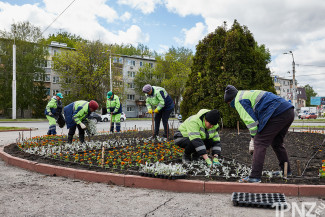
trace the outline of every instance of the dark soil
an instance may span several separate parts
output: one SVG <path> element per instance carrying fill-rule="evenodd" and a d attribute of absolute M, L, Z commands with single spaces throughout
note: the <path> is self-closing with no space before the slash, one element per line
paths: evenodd
<path fill-rule="evenodd" d="M 321 169 L 322 160 L 325 160 L 324 151 L 325 153 L 323 142 L 325 138 L 325 135 L 308 133 L 302 133 L 288 132 L 284 142 L 286 148 L 288 153 L 293 174 L 287 181 L 280 178 L 272 178 L 271 180 L 265 177 L 262 178 L 262 182 L 282 183 L 293 184 L 325 184 L 325 178 L 319 178 L 319 169 Z M 233 159 L 237 162 L 249 166 L 251 165 L 252 157 L 248 152 L 248 147 L 250 136 L 247 130 L 242 130 L 239 135 L 234 129 L 223 129 L 220 133 L 222 148 L 222 157 L 229 160 Z M 139 174 L 136 167 L 128 170 L 106 169 L 94 166 L 91 167 L 77 163 L 62 161 L 38 156 L 23 152 L 14 144 L 5 147 L 4 151 L 14 156 L 37 162 L 73 168 L 106 172 L 111 172 L 127 174 Z M 264 164 L 264 170 L 279 170 L 278 162 L 276 156 L 271 147 L 268 147 Z M 123 133 L 113 135 L 117 138 L 144 137 L 149 137 L 152 132 L 142 132 Z M 187 179 L 214 180 L 221 181 L 235 181 L 239 178 L 232 178 L 226 179 L 223 177 L 210 176 L 208 179 L 202 175 L 197 176 L 187 176 Z M 107 141 L 108 136 L 98 136 L 90 138 L 93 140 Z M 298 176 L 297 161 L 300 161 L 301 172 L 303 172 L 303 176 Z M 181 162 L 180 158 L 177 162 Z"/>

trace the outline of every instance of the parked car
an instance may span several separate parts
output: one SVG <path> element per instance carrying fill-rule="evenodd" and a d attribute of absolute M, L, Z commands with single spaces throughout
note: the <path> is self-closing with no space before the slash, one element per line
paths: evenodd
<path fill-rule="evenodd" d="M 101 115 L 101 121 L 106 122 L 110 121 L 111 117 L 110 119 L 110 113 L 106 113 L 105 115 Z M 120 121 L 123 122 L 126 120 L 126 116 L 124 112 L 122 112 L 121 115 Z"/>
<path fill-rule="evenodd" d="M 307 113 L 301 112 L 298 114 L 298 117 L 300 120 L 302 115 L 307 115 L 305 114 Z"/>
<path fill-rule="evenodd" d="M 299 118 L 304 119 L 316 119 L 317 117 L 318 116 L 314 113 L 306 113 L 308 114 L 301 115 L 301 117 Z"/>
<path fill-rule="evenodd" d="M 89 115 L 88 119 L 92 119 L 95 120 L 95 123 L 102 121 L 102 119 L 100 115 L 94 112 L 93 112 Z"/>

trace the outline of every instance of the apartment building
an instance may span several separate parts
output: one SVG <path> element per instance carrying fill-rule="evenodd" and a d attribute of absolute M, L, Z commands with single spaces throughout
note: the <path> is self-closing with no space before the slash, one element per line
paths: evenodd
<path fill-rule="evenodd" d="M 119 64 L 121 68 L 122 79 L 118 79 L 120 80 L 115 82 L 113 77 L 113 90 L 115 85 L 124 85 L 124 91 L 123 98 L 121 95 L 122 110 L 126 115 L 126 117 L 143 117 L 146 111 L 145 102 L 145 94 L 140 95 L 135 92 L 135 88 L 134 79 L 136 74 L 140 68 L 147 64 L 151 67 L 155 67 L 156 59 L 148 56 L 135 56 L 117 55 L 112 57 L 112 64 Z M 52 58 L 55 54 L 60 52 L 64 49 L 75 50 L 70 48 L 64 43 L 52 42 L 49 46 L 49 52 L 50 56 L 45 67 L 46 74 L 45 83 L 47 90 L 48 99 L 60 91 L 61 88 L 59 83 L 60 79 L 59 77 L 51 67 L 52 62 Z M 69 90 L 62 93 L 65 95 L 69 94 Z"/>
<path fill-rule="evenodd" d="M 291 79 L 284 78 L 276 75 L 272 75 L 273 80 L 274 82 L 274 86 L 276 90 L 276 94 L 280 96 L 288 101 L 292 102 L 293 98 L 293 94 L 292 89 L 293 80 Z M 297 102 L 297 107 L 298 111 L 301 107 L 305 107 L 306 105 L 306 98 L 307 100 L 305 89 L 302 87 L 297 87 L 297 81 L 295 81 L 296 83 L 296 88 Z"/>

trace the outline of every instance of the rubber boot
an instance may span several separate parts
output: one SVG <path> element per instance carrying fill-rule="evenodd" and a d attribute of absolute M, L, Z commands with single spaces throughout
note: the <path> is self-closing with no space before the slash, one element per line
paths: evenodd
<path fill-rule="evenodd" d="M 111 125 L 110 132 L 114 133 L 114 121 Z"/>
<path fill-rule="evenodd" d="M 198 161 L 200 158 L 200 154 L 199 156 L 197 152 L 196 152 L 192 154 L 192 160 L 194 161 Z"/>
<path fill-rule="evenodd" d="M 51 130 L 48 130 L 47 135 L 51 135 Z"/>
<path fill-rule="evenodd" d="M 120 132 L 120 123 L 116 123 L 116 131 L 119 132 Z"/>
<path fill-rule="evenodd" d="M 68 143 L 71 144 L 72 144 L 73 139 L 73 135 L 68 135 Z"/>
<path fill-rule="evenodd" d="M 84 139 L 84 134 L 80 134 L 79 137 L 80 142 L 83 143 L 84 143 L 85 137 Z"/>

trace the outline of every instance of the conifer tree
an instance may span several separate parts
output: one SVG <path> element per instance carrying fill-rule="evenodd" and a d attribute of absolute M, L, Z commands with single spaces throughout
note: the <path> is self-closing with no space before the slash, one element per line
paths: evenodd
<path fill-rule="evenodd" d="M 240 118 L 235 110 L 227 105 L 224 101 L 224 93 L 225 87 L 229 84 L 233 85 L 239 90 L 253 90 L 257 89 L 275 92 L 272 80 L 270 76 L 270 71 L 267 65 L 270 61 L 270 54 L 264 45 L 258 45 L 253 36 L 246 26 L 242 26 L 235 20 L 231 28 L 228 30 L 225 22 L 223 26 L 218 27 L 215 31 L 207 35 L 196 47 L 196 53 L 193 59 L 193 63 L 181 105 L 181 114 L 186 118 L 196 113 L 202 108 L 211 109 L 217 109 L 221 112 L 224 126 L 229 127 L 235 127 Z"/>

